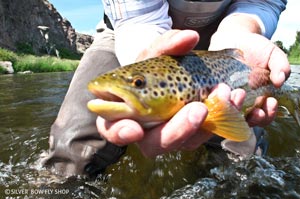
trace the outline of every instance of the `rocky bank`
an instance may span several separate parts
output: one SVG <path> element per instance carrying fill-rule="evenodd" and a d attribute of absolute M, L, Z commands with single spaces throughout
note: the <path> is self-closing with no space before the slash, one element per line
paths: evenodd
<path fill-rule="evenodd" d="M 48 27 L 48 38 L 49 36 L 48 44 L 55 45 L 55 49 L 66 49 L 72 52 L 83 52 L 91 43 L 93 39 L 91 36 L 77 33 L 68 20 L 63 18 L 58 12 L 53 5 L 46 0 L 0 0 L 0 47 L 15 50 L 20 46 L 24 45 L 31 46 L 33 51 L 38 54 L 46 53 L 47 44 L 45 38 L 41 33 L 41 30 L 37 27 Z"/>

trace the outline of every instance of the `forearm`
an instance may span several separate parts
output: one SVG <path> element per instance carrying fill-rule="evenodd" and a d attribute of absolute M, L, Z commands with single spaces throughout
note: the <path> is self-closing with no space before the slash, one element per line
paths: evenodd
<path fill-rule="evenodd" d="M 235 13 L 228 16 L 223 19 L 218 28 L 217 31 L 227 33 L 233 32 L 238 34 L 240 32 L 250 32 L 260 34 L 262 34 L 261 26 L 257 20 L 252 16 L 248 15 L 250 14 L 239 13 Z"/>
<path fill-rule="evenodd" d="M 249 30 L 252 32 L 259 33 L 270 39 L 276 29 L 280 14 L 285 8 L 287 1 L 285 0 L 234 0 L 228 10 L 227 13 L 228 16 L 224 19 L 227 20 L 229 17 L 231 21 L 225 24 L 231 26 L 232 30 L 236 30 L 236 28 L 240 28 L 243 30 Z M 238 16 L 242 18 L 238 21 L 234 16 Z M 241 15 L 249 19 L 245 20 Z M 239 22 L 244 22 L 244 25 Z M 260 28 L 260 31 L 257 26 L 257 24 Z M 250 17 L 253 20 L 249 20 Z M 229 23 L 232 22 L 232 24 Z"/>

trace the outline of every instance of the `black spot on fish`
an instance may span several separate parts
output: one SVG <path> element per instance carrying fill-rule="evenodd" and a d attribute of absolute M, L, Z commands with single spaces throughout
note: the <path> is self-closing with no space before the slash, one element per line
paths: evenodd
<path fill-rule="evenodd" d="M 167 84 L 165 81 L 161 81 L 159 84 L 159 85 L 161 88 L 165 88 Z"/>
<path fill-rule="evenodd" d="M 183 91 L 183 86 L 180 82 L 178 85 L 178 91 L 181 92 Z"/>
<path fill-rule="evenodd" d="M 191 96 L 188 92 L 187 97 L 187 99 L 190 100 Z"/>
<path fill-rule="evenodd" d="M 195 75 L 195 80 L 196 82 L 200 82 L 201 81 L 199 75 Z"/>

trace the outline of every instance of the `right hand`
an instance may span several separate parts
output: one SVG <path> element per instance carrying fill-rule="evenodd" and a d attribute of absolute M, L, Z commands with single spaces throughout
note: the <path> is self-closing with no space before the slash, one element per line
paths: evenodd
<path fill-rule="evenodd" d="M 97 122 L 98 131 L 102 136 L 110 142 L 119 145 L 127 145 L 131 143 L 137 143 L 142 153 L 146 156 L 151 157 L 175 150 L 186 149 L 191 150 L 195 149 L 212 137 L 212 134 L 208 132 L 199 132 L 199 128 L 207 115 L 207 108 L 202 102 L 192 102 L 185 106 L 168 121 L 152 129 L 145 131 L 143 129 L 136 121 L 125 119 L 113 122 L 107 122 L 104 118 L 98 117 Z M 193 49 L 199 40 L 199 36 L 197 32 L 189 30 L 171 30 L 160 36 L 149 48 L 147 48 L 141 53 L 137 60 L 138 61 L 162 55 L 182 55 L 187 53 Z M 210 95 L 218 95 L 219 97 L 232 103 L 238 108 L 240 108 L 245 97 L 245 92 L 241 89 L 237 89 L 232 92 L 226 84 L 219 84 Z"/>

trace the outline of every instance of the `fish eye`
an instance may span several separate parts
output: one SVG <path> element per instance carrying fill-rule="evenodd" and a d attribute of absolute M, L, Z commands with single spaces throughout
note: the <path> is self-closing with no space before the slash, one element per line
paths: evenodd
<path fill-rule="evenodd" d="M 139 75 L 134 77 L 133 78 L 132 82 L 133 86 L 135 86 L 137 88 L 141 88 L 145 86 L 146 82 L 144 77 Z"/>

